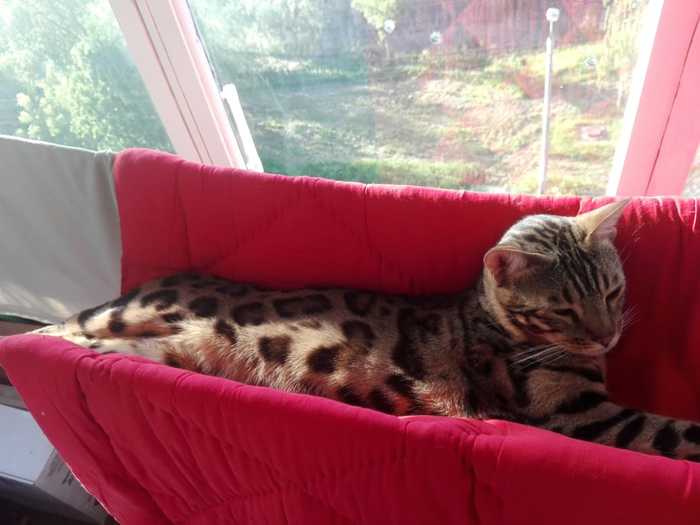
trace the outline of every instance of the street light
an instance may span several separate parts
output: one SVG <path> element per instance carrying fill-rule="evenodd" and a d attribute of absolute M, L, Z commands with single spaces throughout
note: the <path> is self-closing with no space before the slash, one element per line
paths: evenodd
<path fill-rule="evenodd" d="M 548 162 L 549 138 L 550 105 L 551 101 L 551 81 L 553 57 L 554 39 L 554 24 L 559 20 L 560 10 L 556 8 L 549 8 L 546 12 L 546 19 L 549 23 L 549 33 L 546 42 L 546 53 L 544 99 L 542 126 L 542 139 L 540 165 L 540 170 L 537 194 L 541 195 L 544 191 L 547 175 Z"/>

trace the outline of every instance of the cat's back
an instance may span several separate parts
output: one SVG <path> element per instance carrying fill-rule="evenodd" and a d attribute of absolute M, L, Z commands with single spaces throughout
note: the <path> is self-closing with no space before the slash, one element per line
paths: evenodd
<path fill-rule="evenodd" d="M 247 283 L 236 282 L 196 273 L 184 273 L 154 280 L 128 292 L 118 299 L 80 313 L 72 319 L 84 328 L 99 325 L 98 331 L 111 323 L 104 323 L 105 317 L 119 317 L 120 323 L 112 326 L 119 335 L 135 335 L 136 326 L 148 318 L 151 323 L 177 325 L 185 320 L 208 319 L 225 319 L 241 328 L 283 326 L 293 331 L 299 328 L 328 328 L 331 324 L 345 332 L 365 331 L 368 339 L 378 339 L 372 328 L 379 328 L 383 337 L 399 329 L 401 325 L 414 324 L 428 332 L 439 332 L 442 317 L 457 307 L 458 296 L 445 295 L 411 296 L 341 288 L 311 288 L 287 290 L 270 289 Z"/>
<path fill-rule="evenodd" d="M 81 313 L 64 325 L 73 333 L 78 332 L 99 343 L 101 348 L 110 348 L 110 341 L 117 341 L 148 357 L 163 355 L 161 361 L 171 365 L 251 383 L 271 386 L 285 390 L 313 393 L 394 413 L 409 413 L 417 402 L 420 390 L 427 391 L 431 378 L 441 377 L 446 381 L 457 381 L 455 364 L 449 353 L 460 354 L 456 296 L 413 297 L 347 289 L 272 290 L 204 275 L 187 273 L 175 275 L 151 281 L 113 301 Z"/>

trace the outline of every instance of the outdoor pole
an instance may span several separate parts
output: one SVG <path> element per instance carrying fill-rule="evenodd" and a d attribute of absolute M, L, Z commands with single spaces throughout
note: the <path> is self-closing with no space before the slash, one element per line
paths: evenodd
<path fill-rule="evenodd" d="M 551 81 L 553 58 L 554 36 L 554 24 L 558 21 L 560 13 L 559 9 L 555 8 L 549 8 L 546 12 L 546 19 L 549 23 L 549 33 L 546 42 L 545 73 L 544 102 L 542 128 L 542 141 L 541 148 L 540 171 L 537 194 L 542 195 L 544 191 L 546 181 L 548 164 L 549 138 L 550 105 L 551 99 Z"/>

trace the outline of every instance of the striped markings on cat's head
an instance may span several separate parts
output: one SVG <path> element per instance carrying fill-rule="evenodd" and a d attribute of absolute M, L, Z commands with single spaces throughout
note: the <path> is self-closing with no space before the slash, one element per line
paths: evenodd
<path fill-rule="evenodd" d="M 625 278 L 618 254 L 613 244 L 617 223 L 627 202 L 623 200 L 574 217 L 535 215 L 524 218 L 508 230 L 499 243 L 484 256 L 484 305 L 516 341 L 556 345 L 565 350 L 586 355 L 601 355 L 613 348 L 618 341 L 623 328 L 623 307 L 625 291 Z"/>

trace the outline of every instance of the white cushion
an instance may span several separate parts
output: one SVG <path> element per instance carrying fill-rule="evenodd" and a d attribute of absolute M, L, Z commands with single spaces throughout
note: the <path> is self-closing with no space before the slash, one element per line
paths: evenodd
<path fill-rule="evenodd" d="M 0 135 L 0 312 L 45 322 L 57 322 L 87 307 L 97 305 L 117 296 L 120 289 L 121 269 L 120 264 L 121 248 L 119 220 L 112 176 L 113 153 L 100 153 Z"/>

